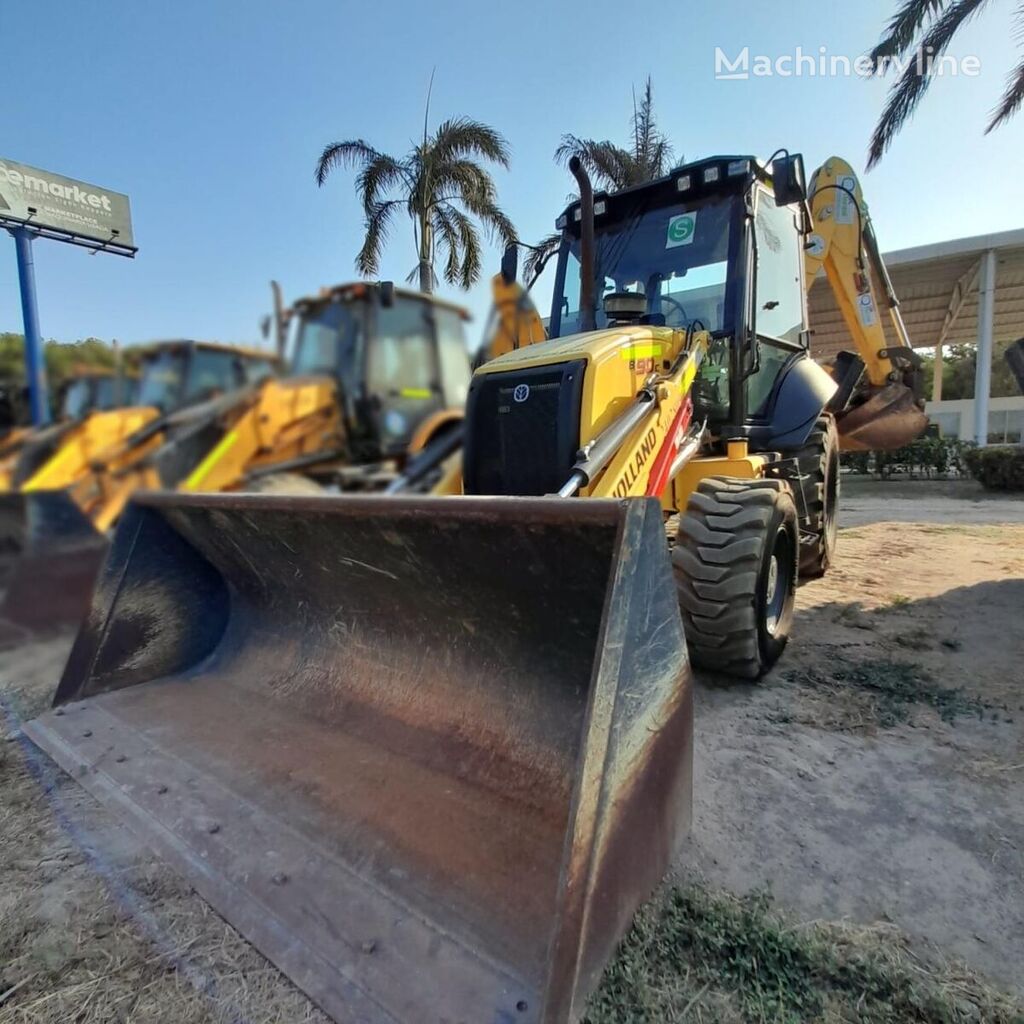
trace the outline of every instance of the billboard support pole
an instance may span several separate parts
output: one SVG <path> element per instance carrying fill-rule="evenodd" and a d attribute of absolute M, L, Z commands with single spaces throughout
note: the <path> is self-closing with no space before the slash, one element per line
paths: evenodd
<path fill-rule="evenodd" d="M 50 415 L 42 340 L 40 335 L 34 276 L 34 264 L 32 248 L 33 232 L 24 226 L 9 229 L 15 239 L 25 341 L 25 366 L 28 385 L 32 424 L 42 426 L 50 423 Z"/>

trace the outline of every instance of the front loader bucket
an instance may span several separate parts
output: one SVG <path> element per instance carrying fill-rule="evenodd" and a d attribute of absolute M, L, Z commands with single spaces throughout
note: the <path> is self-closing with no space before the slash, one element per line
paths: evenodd
<path fill-rule="evenodd" d="M 909 386 L 896 382 L 883 386 L 863 402 L 836 416 L 841 450 L 852 451 L 862 450 L 891 451 L 908 444 L 922 433 L 927 425 L 928 419 Z"/>
<path fill-rule="evenodd" d="M 196 890 L 338 1021 L 382 1024 L 509 1024 L 576 1020 L 634 911 L 666 871 L 690 818 L 692 721 L 691 679 L 658 502 L 648 500 L 179 495 L 144 495 L 122 517 L 86 623 L 79 634 L 51 710 L 24 731 L 97 796 L 120 809 Z"/>
<path fill-rule="evenodd" d="M 108 546 L 106 538 L 99 533 L 71 497 L 64 491 L 0 493 L 0 584 L 5 590 L 0 605 L 0 649 L 17 639 L 19 634 L 80 623 L 88 610 L 95 578 Z"/>

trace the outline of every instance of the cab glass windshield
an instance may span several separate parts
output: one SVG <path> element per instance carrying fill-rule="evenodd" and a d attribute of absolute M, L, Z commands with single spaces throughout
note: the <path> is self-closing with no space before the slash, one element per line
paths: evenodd
<path fill-rule="evenodd" d="M 410 397 L 424 397 L 418 393 L 426 391 L 429 398 L 438 377 L 434 349 L 434 335 L 429 307 L 426 302 L 398 296 L 392 306 L 378 308 L 376 335 L 369 354 L 367 369 L 368 390 L 373 394 Z"/>
<path fill-rule="evenodd" d="M 347 392 L 356 384 L 359 352 L 362 341 L 364 304 L 332 303 L 306 311 L 301 316 L 290 373 L 295 376 L 320 375 L 340 377 Z"/>
<path fill-rule="evenodd" d="M 608 325 L 602 306 L 603 296 L 612 292 L 637 292 L 647 296 L 647 315 L 664 317 L 666 326 L 685 327 L 697 321 L 711 332 L 731 329 L 731 304 L 726 295 L 731 241 L 741 209 L 740 197 L 731 194 L 690 206 L 678 205 L 648 209 L 639 200 L 634 215 L 603 225 L 599 216 L 595 224 L 596 319 L 598 328 Z M 551 337 L 571 335 L 580 330 L 580 240 L 567 233 L 563 236 L 551 318 Z"/>
<path fill-rule="evenodd" d="M 69 419 L 77 419 L 94 409 L 104 409 L 112 406 L 103 403 L 103 399 L 111 400 L 112 378 L 80 378 L 70 382 L 65 390 L 63 404 L 63 415 Z M 104 391 L 103 385 L 108 385 Z"/>
<path fill-rule="evenodd" d="M 185 349 L 175 351 L 165 350 L 144 359 L 139 390 L 138 405 L 155 407 L 165 412 L 172 410 L 180 401 L 185 364 Z"/>

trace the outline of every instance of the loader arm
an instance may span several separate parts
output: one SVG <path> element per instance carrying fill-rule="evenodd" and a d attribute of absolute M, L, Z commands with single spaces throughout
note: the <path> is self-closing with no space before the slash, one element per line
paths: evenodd
<path fill-rule="evenodd" d="M 324 376 L 265 381 L 254 398 L 238 408 L 234 416 L 230 417 L 219 440 L 177 486 L 181 492 L 234 490 L 242 485 L 251 472 L 306 459 L 336 460 L 345 454 L 345 435 L 335 381 Z"/>
<path fill-rule="evenodd" d="M 509 281 L 503 272 L 492 277 L 492 292 L 493 308 L 485 338 L 478 352 L 477 359 L 478 364 L 538 342 L 547 340 L 546 330 L 527 290 L 522 287 L 514 277 Z"/>
<path fill-rule="evenodd" d="M 624 498 L 645 496 L 660 498 L 672 481 L 682 464 L 697 451 L 704 426 L 693 427 L 692 385 L 707 348 L 708 332 L 699 332 L 666 374 L 652 375 L 638 393 L 633 403 L 582 449 L 568 481 L 559 493 L 566 498 L 584 489 L 590 497 Z"/>
<path fill-rule="evenodd" d="M 805 284 L 808 291 L 823 269 L 858 356 L 842 353 L 832 370 L 840 388 L 830 407 L 836 414 L 843 447 L 887 449 L 901 446 L 920 434 L 926 424 L 919 356 L 913 351 L 899 308 L 899 303 L 879 249 L 866 202 L 851 165 L 839 158 L 831 157 L 811 177 L 809 200 L 812 230 L 805 247 Z"/>

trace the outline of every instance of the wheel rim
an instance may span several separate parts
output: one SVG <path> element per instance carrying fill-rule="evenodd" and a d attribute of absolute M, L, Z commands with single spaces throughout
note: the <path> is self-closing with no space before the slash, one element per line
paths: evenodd
<path fill-rule="evenodd" d="M 790 535 L 785 528 L 780 528 L 776 534 L 765 579 L 764 588 L 765 629 L 769 636 L 775 637 L 784 615 L 792 586 L 793 568 L 793 552 Z"/>

